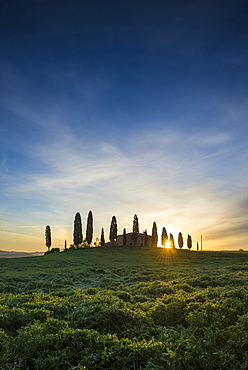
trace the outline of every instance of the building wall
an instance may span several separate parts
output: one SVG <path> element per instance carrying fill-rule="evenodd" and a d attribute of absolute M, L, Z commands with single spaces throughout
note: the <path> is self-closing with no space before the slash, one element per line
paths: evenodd
<path fill-rule="evenodd" d="M 126 236 L 126 246 L 145 246 L 145 234 L 143 233 L 144 234 L 139 233 L 137 236 L 137 239 L 134 241 L 132 238 L 133 234 L 131 233 L 127 233 Z M 118 235 L 117 238 L 117 245 L 123 245 L 123 235 Z M 147 246 L 151 246 L 152 244 L 152 237 L 149 235 L 146 236 L 147 240 Z"/>

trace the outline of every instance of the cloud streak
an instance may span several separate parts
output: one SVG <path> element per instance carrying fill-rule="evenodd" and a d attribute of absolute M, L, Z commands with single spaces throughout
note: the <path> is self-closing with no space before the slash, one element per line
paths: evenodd
<path fill-rule="evenodd" d="M 140 132 L 138 137 L 125 135 L 126 147 L 122 150 L 118 145 L 118 140 L 92 140 L 84 142 L 81 136 L 77 137 L 70 129 L 62 125 L 58 134 L 47 142 L 27 147 L 27 154 L 34 153 L 35 159 L 40 165 L 41 170 L 27 176 L 23 174 L 17 179 L 12 179 L 14 185 L 10 188 L 4 188 L 4 192 L 11 199 L 34 199 L 46 202 L 42 210 L 30 208 L 30 217 L 34 215 L 41 230 L 41 222 L 71 225 L 75 212 L 80 211 L 85 217 L 89 209 L 93 210 L 95 217 L 95 235 L 99 234 L 101 226 L 108 230 L 110 217 L 115 214 L 119 221 L 119 232 L 130 224 L 134 213 L 138 214 L 143 228 L 151 229 L 152 222 L 156 220 L 160 228 L 166 226 L 174 230 L 192 234 L 198 240 L 202 233 L 207 235 L 207 247 L 211 249 L 211 243 L 217 238 L 219 244 L 227 235 L 227 230 L 237 229 L 245 237 L 246 230 L 241 225 L 248 221 L 246 216 L 233 222 L 229 210 L 232 206 L 233 177 L 208 179 L 208 174 L 213 164 L 207 157 L 203 160 L 201 145 L 191 146 L 193 142 L 200 143 L 201 136 L 188 137 L 176 130 L 172 131 Z M 225 152 L 225 146 L 231 139 L 230 135 L 225 133 L 220 135 L 205 136 L 203 140 L 204 145 L 211 146 L 212 150 L 219 150 L 219 145 Z M 236 204 L 237 214 L 243 206 Z M 69 236 L 68 226 L 62 234 Z M 218 162 L 214 162 L 215 170 L 218 170 Z M 202 161 L 207 163 L 202 167 Z M 212 247 L 217 247 L 215 241 Z M 43 166 L 47 171 L 42 171 Z M 219 155 L 213 155 L 216 159 Z M 44 221 L 47 214 L 47 222 Z M 240 182 L 239 187 L 243 186 Z"/>

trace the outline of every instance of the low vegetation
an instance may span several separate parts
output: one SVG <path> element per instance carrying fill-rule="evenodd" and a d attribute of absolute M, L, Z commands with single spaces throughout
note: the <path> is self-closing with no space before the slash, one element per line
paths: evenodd
<path fill-rule="evenodd" d="M 194 252 L 186 250 L 173 250 L 161 248 L 123 247 L 102 247 L 78 250 L 69 250 L 56 254 L 49 254 L 39 257 L 0 260 L 0 369 L 42 369 L 46 370 L 93 369 L 147 369 L 208 369 L 239 370 L 248 369 L 248 252 Z"/>

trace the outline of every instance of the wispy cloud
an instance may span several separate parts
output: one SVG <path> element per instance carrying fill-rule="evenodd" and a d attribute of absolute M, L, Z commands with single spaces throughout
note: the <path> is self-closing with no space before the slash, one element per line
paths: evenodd
<path fill-rule="evenodd" d="M 30 214 L 34 215 L 38 222 L 37 214 L 43 213 L 42 219 L 50 219 L 55 225 L 59 223 L 68 225 L 72 224 L 72 218 L 75 212 L 79 211 L 86 215 L 89 209 L 93 209 L 95 216 L 95 229 L 98 234 L 101 227 L 109 228 L 109 220 L 114 213 L 118 218 L 120 231 L 129 224 L 131 225 L 133 213 L 139 213 L 142 228 L 150 228 L 153 221 L 157 221 L 160 228 L 167 225 L 173 229 L 196 234 L 197 239 L 201 233 L 207 233 L 211 248 L 211 241 L 218 235 L 221 239 L 223 234 L 232 224 L 232 219 L 227 216 L 233 201 L 232 186 L 225 181 L 233 181 L 230 174 L 228 178 L 215 177 L 209 180 L 208 175 L 209 168 L 204 168 L 199 160 L 202 155 L 200 148 L 188 146 L 193 140 L 190 136 L 186 137 L 177 131 L 152 133 L 146 131 L 137 137 L 126 136 L 126 147 L 122 150 L 118 145 L 118 140 L 92 140 L 86 143 L 81 136 L 76 137 L 70 129 L 60 130 L 56 137 L 44 143 L 26 148 L 29 154 L 33 153 L 41 168 L 46 167 L 46 172 L 37 170 L 31 175 L 24 175 L 17 179 L 11 189 L 3 189 L 8 197 L 19 198 L 45 200 L 42 212 L 38 209 L 30 210 Z M 223 145 L 230 140 L 230 136 L 224 134 L 219 137 L 210 138 L 204 143 L 216 147 Z M 236 227 L 244 223 L 247 219 L 236 221 Z M 70 232 L 67 226 L 65 236 Z M 222 189 L 227 186 L 225 194 Z M 214 168 L 218 169 L 218 161 Z"/>

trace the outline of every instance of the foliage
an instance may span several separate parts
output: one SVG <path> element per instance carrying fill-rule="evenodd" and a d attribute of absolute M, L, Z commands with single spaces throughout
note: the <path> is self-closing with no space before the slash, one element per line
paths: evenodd
<path fill-rule="evenodd" d="M 179 231 L 178 240 L 178 245 L 180 249 L 182 248 L 184 244 L 183 239 L 182 233 L 180 232 Z"/>
<path fill-rule="evenodd" d="M 192 237 L 189 235 L 188 234 L 187 241 L 187 245 L 188 249 L 191 249 L 192 247 Z"/>
<path fill-rule="evenodd" d="M 91 244 L 93 235 L 93 218 L 92 211 L 89 211 L 87 219 L 86 237 L 86 240 L 89 246 Z"/>
<path fill-rule="evenodd" d="M 60 251 L 60 248 L 56 247 L 54 248 L 52 248 L 52 249 L 45 252 L 44 254 L 57 253 L 61 252 Z"/>
<path fill-rule="evenodd" d="M 152 245 L 153 247 L 157 247 L 158 239 L 157 227 L 156 222 L 153 223 L 152 232 Z"/>
<path fill-rule="evenodd" d="M 109 239 L 112 243 L 113 244 L 114 244 L 117 238 L 117 221 L 115 216 L 113 216 L 111 221 L 110 230 Z"/>
<path fill-rule="evenodd" d="M 248 278 L 248 252 L 200 252 L 176 249 L 105 246 L 106 247 L 72 250 L 68 249 L 64 252 L 37 257 L 9 259 L 0 259 L 0 369 L 32 369 L 46 370 L 98 369 L 121 369 L 147 370 L 158 369 L 191 370 L 195 369 L 246 370 L 248 362 Z"/>
<path fill-rule="evenodd" d="M 134 242 L 135 243 L 137 239 L 139 231 L 139 225 L 138 218 L 136 214 L 134 214 L 133 223 L 133 228 L 132 239 Z"/>
<path fill-rule="evenodd" d="M 48 249 L 49 252 L 52 243 L 51 242 L 51 229 L 49 225 L 47 225 L 45 231 L 45 236 L 46 246 Z"/>
<path fill-rule="evenodd" d="M 175 244 L 173 235 L 170 233 L 169 242 L 170 240 L 170 246 L 173 248 L 175 248 Z"/>
<path fill-rule="evenodd" d="M 104 246 L 105 244 L 104 230 L 103 227 L 101 231 L 101 235 L 100 242 L 101 246 Z"/>
<path fill-rule="evenodd" d="M 162 230 L 161 241 L 161 245 L 166 246 L 166 242 L 168 241 L 168 235 L 165 227 L 163 227 Z"/>
<path fill-rule="evenodd" d="M 77 212 L 75 216 L 74 225 L 74 245 L 78 246 L 78 245 L 82 243 L 83 238 L 82 231 L 82 227 L 81 216 L 79 212 Z"/>
<path fill-rule="evenodd" d="M 133 234 L 135 234 L 139 233 L 139 225 L 138 218 L 136 214 L 134 214 L 133 223 Z"/>

